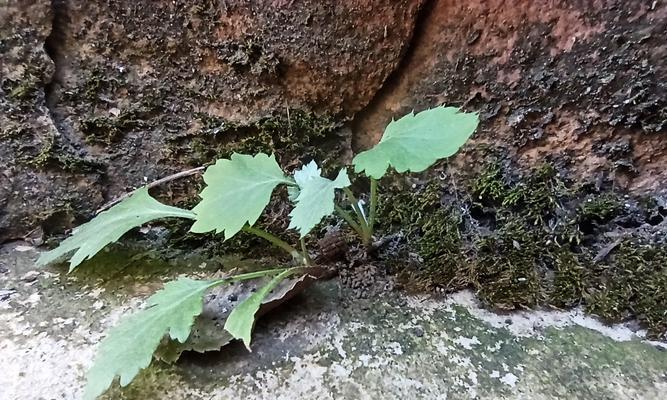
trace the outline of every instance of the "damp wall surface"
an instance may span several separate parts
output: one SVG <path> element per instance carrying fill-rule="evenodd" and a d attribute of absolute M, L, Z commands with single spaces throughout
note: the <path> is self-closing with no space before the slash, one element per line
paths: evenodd
<path fill-rule="evenodd" d="M 665 196 L 667 177 L 667 4 L 660 1 L 416 1 L 111 1 L 105 2 L 8 0 L 0 4 L 0 241 L 20 238 L 41 227 L 47 234 L 60 232 L 90 218 L 102 204 L 131 189 L 174 172 L 201 165 L 233 151 L 276 151 L 282 165 L 290 169 L 313 157 L 326 156 L 343 163 L 356 151 L 371 146 L 381 135 L 383 127 L 392 117 L 444 103 L 480 113 L 482 122 L 471 146 L 489 145 L 501 150 L 519 171 L 547 160 L 563 167 L 573 180 L 604 180 L 626 193 Z M 171 188 L 166 195 L 178 200 L 193 194 L 186 183 Z M 480 161 L 464 153 L 451 163 L 460 170 Z"/>

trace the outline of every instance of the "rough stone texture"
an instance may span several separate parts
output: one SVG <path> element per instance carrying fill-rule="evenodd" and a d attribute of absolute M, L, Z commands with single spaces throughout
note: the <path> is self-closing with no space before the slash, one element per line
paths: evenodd
<path fill-rule="evenodd" d="M 140 374 L 135 382 L 122 390 L 115 385 L 104 398 L 133 400 L 170 399 L 452 399 L 663 399 L 667 393 L 667 355 L 664 344 L 641 340 L 644 333 L 628 326 L 606 326 L 578 312 L 522 312 L 499 316 L 480 309 L 471 293 L 461 292 L 446 300 L 389 293 L 367 300 L 349 301 L 334 280 L 320 284 L 259 324 L 250 354 L 240 345 L 231 345 L 218 352 L 188 355 L 174 366 L 156 363 Z M 0 246 L 0 327 L 0 357 L 4 364 L 0 380 L 0 398 L 9 400 L 80 399 L 86 369 L 92 363 L 98 342 L 122 315 L 135 309 L 166 280 L 187 269 L 191 277 L 207 278 L 216 268 L 215 261 L 200 269 L 187 263 L 178 268 L 167 268 L 160 262 L 142 263 L 139 258 L 124 265 L 101 261 L 115 256 L 108 254 L 86 265 L 85 271 L 97 269 L 97 274 L 65 274 L 65 268 L 34 269 L 37 251 L 21 242 Z"/>
<path fill-rule="evenodd" d="M 438 0 L 429 2 L 418 25 L 411 51 L 374 101 L 355 122 L 356 131 L 371 133 L 367 136 L 357 135 L 356 147 L 368 147 L 378 139 L 385 125 L 394 115 L 443 103 L 459 105 L 469 110 L 480 110 L 483 122 L 474 142 L 500 145 L 526 165 L 535 164 L 549 158 L 570 163 L 576 177 L 592 177 L 596 174 L 611 175 L 621 187 L 640 192 L 665 188 L 667 152 L 667 34 L 667 3 L 656 2 L 607 0 L 603 1 L 466 1 Z M 476 160 L 465 159 L 466 165 Z"/>
<path fill-rule="evenodd" d="M 103 199 L 97 190 L 92 189 L 98 180 L 98 175 L 89 174 L 91 165 L 84 161 L 79 153 L 70 146 L 66 137 L 56 130 L 47 105 L 47 88 L 54 70 L 53 63 L 44 50 L 44 44 L 51 30 L 51 10 L 49 1 L 18 1 L 0 4 L 0 160 L 2 164 L 0 175 L 0 242 L 10 237 L 21 236 L 36 227 L 36 221 L 50 221 L 55 226 L 69 225 L 73 222 L 62 219 L 74 209 L 86 210 Z"/>
<path fill-rule="evenodd" d="M 307 1 L 123 1 L 93 2 L 69 0 L 38 1 L 11 0 L 0 5 L 0 108 L 0 158 L 6 166 L 0 178 L 0 241 L 22 236 L 40 224 L 59 231 L 89 217 L 100 204 L 134 187 L 176 171 L 210 161 L 220 153 L 217 146 L 262 134 L 255 123 L 263 117 L 312 112 L 349 126 L 337 134 L 327 134 L 326 140 L 344 142 L 353 130 L 355 150 L 371 146 L 391 117 L 445 102 L 481 112 L 483 123 L 474 143 L 499 146 L 525 166 L 550 158 L 569 166 L 575 177 L 610 179 L 619 188 L 638 193 L 665 191 L 667 142 L 664 138 L 667 127 L 667 3 L 635 0 L 530 1 L 388 0 L 327 2 Z M 308 134 L 301 127 L 288 140 L 298 143 Z M 292 154 L 280 161 L 288 167 L 299 163 Z M 467 166 L 477 160 L 463 155 L 457 163 Z M 284 140 L 264 146 L 279 152 Z M 269 135 L 288 130 L 281 125 Z"/>
<path fill-rule="evenodd" d="M 46 217 L 57 212 L 84 219 L 106 199 L 177 170 L 210 161 L 194 157 L 187 151 L 196 137 L 211 134 L 217 143 L 234 139 L 225 135 L 227 125 L 246 125 L 268 115 L 284 115 L 297 109 L 346 121 L 367 104 L 399 61 L 411 37 L 421 0 L 356 2 L 282 1 L 223 2 L 213 1 L 122 1 L 100 2 L 55 0 L 30 2 L 12 1 L 0 4 L 2 87 L 0 98 L 2 106 L 2 161 L 7 164 L 0 199 L 4 204 L 0 230 L 0 241 L 23 235 Z M 51 223 L 52 227 L 72 225 L 66 221 Z M 65 196 L 60 188 L 64 186 L 72 192 Z M 295 160 L 282 160 L 285 165 Z"/>

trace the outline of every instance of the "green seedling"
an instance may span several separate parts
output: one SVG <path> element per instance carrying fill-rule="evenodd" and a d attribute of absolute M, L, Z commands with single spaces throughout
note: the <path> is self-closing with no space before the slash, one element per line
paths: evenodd
<path fill-rule="evenodd" d="M 389 123 L 379 143 L 372 148 L 357 155 L 352 162 L 355 172 L 364 174 L 371 180 L 368 211 L 351 190 L 347 169 L 341 169 L 333 180 L 324 177 L 314 160 L 288 176 L 279 166 L 274 156 L 260 153 L 256 155 L 234 154 L 228 159 L 221 159 L 206 169 L 203 178 L 207 186 L 200 194 L 201 200 L 191 211 L 162 204 L 150 196 L 146 187 L 138 189 L 129 197 L 78 228 L 56 248 L 41 255 L 37 264 L 45 265 L 69 255 L 69 272 L 130 230 L 154 220 L 165 218 L 186 218 L 194 221 L 190 231 L 197 233 L 216 231 L 227 240 L 242 231 L 261 237 L 290 254 L 294 260 L 293 265 L 208 281 L 200 281 L 184 278 L 166 284 L 164 288 L 149 298 L 145 308 L 127 317 L 111 330 L 100 344 L 94 364 L 89 372 L 84 398 L 93 399 L 100 395 L 119 377 L 121 386 L 129 384 L 139 372 L 150 364 L 153 354 L 165 336 L 182 343 L 188 339 L 195 319 L 201 314 L 205 292 L 219 285 L 257 278 L 270 278 L 269 282 L 236 306 L 226 319 L 224 329 L 235 339 L 241 340 L 249 348 L 256 314 L 264 298 L 286 278 L 308 275 L 313 266 L 304 239 L 323 218 L 335 212 L 348 223 L 368 249 L 372 247 L 378 199 L 378 182 L 392 166 L 398 173 L 423 171 L 439 160 L 454 155 L 473 133 L 479 123 L 477 113 L 464 113 L 453 107 L 438 107 L 415 114 L 411 112 L 398 120 Z M 300 238 L 300 250 L 275 235 L 254 226 L 268 204 L 275 189 L 282 185 L 286 186 L 292 204 L 289 228 L 298 231 Z M 347 202 L 336 203 L 336 191 L 343 191 Z"/>

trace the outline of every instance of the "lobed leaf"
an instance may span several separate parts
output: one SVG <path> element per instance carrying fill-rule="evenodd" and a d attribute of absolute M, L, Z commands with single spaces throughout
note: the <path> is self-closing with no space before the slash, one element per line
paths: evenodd
<path fill-rule="evenodd" d="M 340 189 L 349 186 L 350 182 L 345 168 L 340 170 L 335 180 L 328 179 L 321 176 L 321 171 L 313 161 L 294 173 L 294 178 L 299 187 L 299 191 L 294 200 L 296 205 L 290 214 L 291 219 L 288 227 L 297 229 L 302 237 L 309 233 L 315 225 L 319 223 L 323 217 L 331 214 L 334 210 L 334 205 L 335 189 Z"/>
<path fill-rule="evenodd" d="M 248 297 L 231 311 L 225 322 L 224 329 L 232 335 L 236 339 L 241 339 L 250 351 L 251 335 L 256 320 L 255 315 L 258 311 L 264 300 L 283 280 L 296 273 L 302 270 L 302 268 L 291 268 L 285 270 L 273 278 L 263 287 Z"/>
<path fill-rule="evenodd" d="M 46 265 L 74 251 L 74 253 L 70 259 L 70 272 L 87 259 L 93 256 L 107 245 L 116 241 L 124 234 L 134 228 L 156 219 L 171 217 L 177 217 L 194 219 L 195 215 L 190 211 L 162 204 L 150 196 L 147 187 L 138 189 L 130 197 L 77 228 L 71 236 L 54 249 L 41 255 L 37 261 L 37 265 Z"/>
<path fill-rule="evenodd" d="M 355 172 L 363 172 L 370 177 L 378 179 L 384 175 L 390 165 L 398 172 L 410 171 L 415 172 L 423 171 L 437 161 L 455 154 L 474 132 L 479 122 L 478 113 L 460 113 L 458 108 L 441 106 L 415 114 L 412 112 L 399 119 L 389 123 L 379 143 L 369 150 L 360 153 L 352 160 L 355 167 Z"/>
<path fill-rule="evenodd" d="M 84 399 L 94 399 L 105 391 L 111 384 L 116 376 L 120 377 L 120 385 L 125 386 L 131 382 L 141 369 L 145 368 L 151 363 L 153 353 L 166 333 L 173 339 L 184 343 L 188 337 L 195 318 L 202 312 L 204 295 L 207 290 L 226 280 L 202 281 L 182 278 L 175 281 L 167 283 L 164 288 L 148 299 L 146 308 L 124 319 L 110 331 L 106 338 L 101 342 L 94 364 L 88 373 L 86 386 L 84 390 Z"/>
<path fill-rule="evenodd" d="M 163 341 L 154 354 L 154 358 L 169 363 L 176 362 L 184 351 L 195 351 L 200 353 L 219 350 L 234 339 L 232 335 L 224 329 L 220 329 L 220 321 L 225 321 L 234 308 L 270 281 L 273 277 L 268 276 L 249 281 L 241 285 L 221 285 L 208 291 L 204 299 L 203 311 L 196 319 L 188 339 L 183 344 L 172 340 Z M 311 285 L 319 278 L 330 276 L 331 271 L 321 267 L 311 267 L 294 277 L 285 279 L 266 296 L 254 316 L 258 319 L 290 299 Z"/>
<path fill-rule="evenodd" d="M 225 240 L 230 238 L 240 231 L 246 223 L 252 226 L 257 220 L 270 200 L 271 194 L 276 186 L 282 183 L 291 183 L 277 163 L 273 155 L 269 156 L 261 153 L 253 156 L 234 153 L 230 159 L 221 159 L 207 169 L 204 175 L 204 180 L 207 186 L 200 194 L 202 200 L 193 210 L 196 215 L 196 220 L 191 228 L 191 232 L 202 233 L 214 230 L 218 233 L 224 232 Z"/>

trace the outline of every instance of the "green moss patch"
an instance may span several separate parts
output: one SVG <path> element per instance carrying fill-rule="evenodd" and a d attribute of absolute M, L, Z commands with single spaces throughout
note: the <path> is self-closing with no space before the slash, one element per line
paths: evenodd
<path fill-rule="evenodd" d="M 82 121 L 80 127 L 82 132 L 85 136 L 86 141 L 90 143 L 103 144 L 108 145 L 120 139 L 122 135 L 126 132 L 143 128 L 147 126 L 144 121 L 149 117 L 145 112 L 134 110 L 129 110 L 120 113 L 117 117 L 107 117 L 101 116 L 89 118 Z"/>
<path fill-rule="evenodd" d="M 325 172 L 329 172 L 341 163 L 341 156 L 348 147 L 344 137 L 337 135 L 342 123 L 329 116 L 321 116 L 301 110 L 292 110 L 288 112 L 267 116 L 257 120 L 241 124 L 233 122 L 205 113 L 197 114 L 197 129 L 171 138 L 171 144 L 180 157 L 188 158 L 193 163 L 205 164 L 222 157 L 228 157 L 234 152 L 252 154 L 262 152 L 270 154 L 274 152 L 284 167 L 297 166 L 301 162 L 315 160 L 323 164 Z"/>
<path fill-rule="evenodd" d="M 646 324 L 653 333 L 662 332 L 663 336 L 667 330 L 667 244 L 655 244 L 636 237 L 623 240 L 615 251 L 609 255 L 608 260 L 594 265 L 592 276 L 588 283 L 588 292 L 586 296 L 586 310 L 608 321 L 617 321 L 635 317 Z"/>
<path fill-rule="evenodd" d="M 575 185 L 566 179 L 567 171 L 557 169 L 553 164 L 544 164 L 521 176 L 512 175 L 510 166 L 504 166 L 492 157 L 476 177 L 461 180 L 457 185 L 420 175 L 410 177 L 413 186 L 408 188 L 398 180 L 385 193 L 378 212 L 385 232 L 401 230 L 406 238 L 399 249 L 387 250 L 383 256 L 397 272 L 403 284 L 412 289 L 453 291 L 472 287 L 487 307 L 506 310 L 539 307 L 566 308 L 580 305 L 611 323 L 635 318 L 646 327 L 653 338 L 667 335 L 667 248 L 664 229 L 658 224 L 663 218 L 655 202 L 632 198 L 608 189 L 596 189 L 588 185 Z"/>

